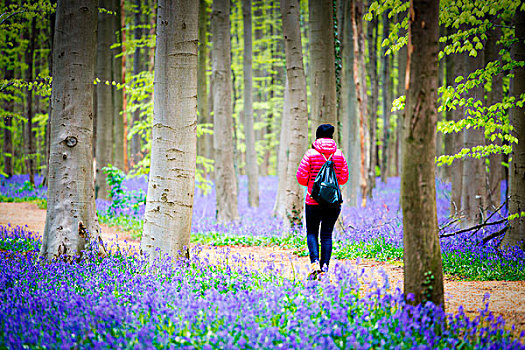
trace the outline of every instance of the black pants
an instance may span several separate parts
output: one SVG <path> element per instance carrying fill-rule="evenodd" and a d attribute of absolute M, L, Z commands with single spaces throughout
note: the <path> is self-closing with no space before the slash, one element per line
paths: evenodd
<path fill-rule="evenodd" d="M 311 263 L 319 261 L 319 226 L 320 228 L 321 253 L 320 266 L 322 268 L 328 268 L 332 250 L 332 232 L 341 210 L 341 206 L 331 207 L 326 207 L 318 205 L 306 205 L 305 213 L 307 232 L 307 246 L 308 246 Z"/>

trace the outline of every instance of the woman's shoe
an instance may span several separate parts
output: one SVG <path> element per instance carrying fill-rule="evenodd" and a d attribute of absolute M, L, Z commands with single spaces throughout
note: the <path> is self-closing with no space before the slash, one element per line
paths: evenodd
<path fill-rule="evenodd" d="M 317 280 L 319 279 L 318 275 L 322 272 L 319 268 L 319 263 L 317 262 L 313 262 L 315 263 L 311 263 L 311 267 L 310 272 L 307 278 L 309 280 Z"/>

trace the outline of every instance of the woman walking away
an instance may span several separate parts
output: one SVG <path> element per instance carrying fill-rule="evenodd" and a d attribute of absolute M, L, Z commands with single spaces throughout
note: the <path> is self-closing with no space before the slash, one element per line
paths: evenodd
<path fill-rule="evenodd" d="M 316 131 L 316 140 L 312 143 L 312 148 L 307 151 L 300 164 L 296 176 L 299 184 L 308 188 L 308 193 L 305 200 L 305 213 L 307 233 L 307 243 L 311 265 L 311 272 L 308 279 L 317 279 L 322 274 L 328 271 L 329 264 L 332 250 L 332 232 L 341 210 L 341 204 L 332 205 L 320 204 L 311 197 L 312 189 L 316 177 L 320 170 L 327 161 L 331 160 L 334 164 L 337 180 L 339 185 L 343 185 L 347 182 L 349 175 L 347 163 L 343 153 L 337 147 L 336 143 L 333 139 L 334 126 L 327 124 L 321 124 Z M 319 227 L 320 229 L 321 253 L 319 258 Z"/>

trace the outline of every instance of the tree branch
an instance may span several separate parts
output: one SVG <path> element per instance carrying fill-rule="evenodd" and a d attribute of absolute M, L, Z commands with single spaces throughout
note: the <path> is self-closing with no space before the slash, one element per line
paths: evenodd
<path fill-rule="evenodd" d="M 495 225 L 503 223 L 507 221 L 507 218 L 503 218 L 505 219 L 498 220 L 490 223 L 486 222 L 483 223 L 472 227 L 460 230 L 449 234 L 442 235 L 441 234 L 439 238 L 443 238 L 452 236 L 463 233 L 468 232 L 472 230 L 478 230 L 483 227 L 488 226 Z"/>
<path fill-rule="evenodd" d="M 480 244 L 485 244 L 489 241 L 504 234 L 509 228 L 510 227 L 506 226 L 500 230 L 496 232 L 491 234 L 483 239 L 481 243 L 480 241 Z"/>
<path fill-rule="evenodd" d="M 20 13 L 24 13 L 26 11 L 18 11 L 16 12 L 15 12 L 9 15 L 0 22 L 0 25 L 2 25 L 6 20 L 15 15 Z M 2 13 L 4 14 L 0 15 L 0 18 L 4 16 L 7 13 Z"/>

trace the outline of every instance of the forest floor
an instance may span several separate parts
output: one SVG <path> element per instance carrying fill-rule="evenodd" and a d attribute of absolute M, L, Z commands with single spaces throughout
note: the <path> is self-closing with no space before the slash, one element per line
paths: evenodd
<path fill-rule="evenodd" d="M 450 312 L 456 312 L 461 304 L 466 314 L 473 316 L 479 314 L 479 310 L 485 308 L 484 297 L 486 293 L 490 294 L 489 310 L 497 316 L 501 315 L 505 320 L 508 328 L 516 326 L 515 334 L 519 335 L 520 331 L 525 331 L 525 281 L 463 281 L 452 278 L 445 277 L 445 288 L 446 310 Z M 197 253 L 201 257 L 206 257 L 211 261 L 223 261 L 226 257 L 229 263 L 245 263 L 258 269 L 263 273 L 270 273 L 267 268 L 269 264 L 273 264 L 285 276 L 289 278 L 304 278 L 309 268 L 309 262 L 307 257 L 297 257 L 289 250 L 282 249 L 278 247 L 249 247 L 235 246 L 223 247 L 203 246 Z M 43 233 L 45 224 L 46 210 L 39 209 L 34 203 L 0 203 L 0 225 L 27 226 L 30 231 Z M 403 288 L 403 270 L 401 266 L 379 261 L 362 259 L 358 260 L 333 261 L 332 264 L 339 263 L 351 264 L 354 268 L 360 270 L 364 269 L 366 274 L 372 278 L 377 278 L 382 284 L 382 278 L 377 269 L 383 268 L 389 277 L 391 287 Z M 113 227 L 101 225 L 103 241 L 111 245 L 117 242 L 122 248 L 126 243 L 134 249 L 138 249 L 139 242 L 132 239 L 130 235 Z"/>

